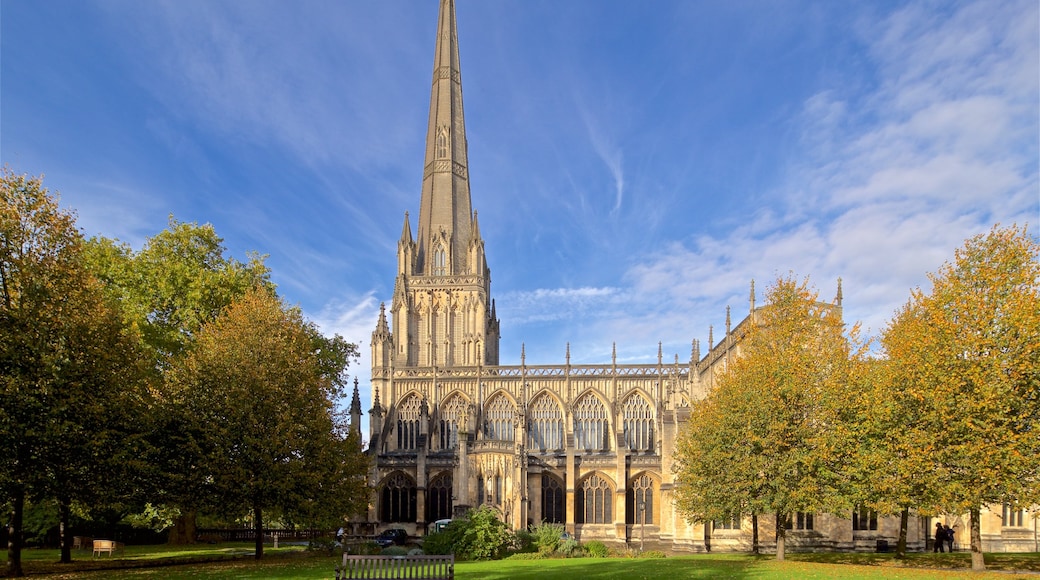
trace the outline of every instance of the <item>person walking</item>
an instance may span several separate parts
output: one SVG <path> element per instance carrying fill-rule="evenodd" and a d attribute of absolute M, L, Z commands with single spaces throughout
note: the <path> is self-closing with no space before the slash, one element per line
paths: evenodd
<path fill-rule="evenodd" d="M 942 524 L 937 522 L 934 534 L 933 553 L 940 553 L 944 552 L 944 546 L 946 538 L 946 534 Z"/>
<path fill-rule="evenodd" d="M 954 550 L 954 541 L 955 533 L 954 529 L 947 525 L 944 528 L 945 535 L 948 548 L 948 552 L 952 553 Z"/>

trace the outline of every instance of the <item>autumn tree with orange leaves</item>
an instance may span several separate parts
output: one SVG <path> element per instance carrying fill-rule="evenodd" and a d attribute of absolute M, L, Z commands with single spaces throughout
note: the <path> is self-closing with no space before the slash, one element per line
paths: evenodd
<path fill-rule="evenodd" d="M 1006 503 L 1023 506 L 1040 504 L 1040 287 L 1040 246 L 1024 227 L 995 227 L 987 234 L 973 237 L 935 274 L 930 276 L 933 291 L 914 290 L 908 303 L 898 311 L 882 338 L 889 373 L 885 386 L 891 399 L 907 403 L 914 410 L 912 419 L 889 435 L 909 456 L 899 459 L 906 480 L 922 477 L 929 488 L 921 508 L 950 513 L 969 513 L 972 569 L 984 570 L 979 517 L 982 506 Z"/>
<path fill-rule="evenodd" d="M 839 305 L 820 302 L 816 291 L 789 276 L 778 280 L 768 291 L 768 305 L 755 311 L 747 334 L 742 340 L 739 354 L 718 378 L 715 387 L 704 399 L 696 403 L 676 445 L 676 506 L 689 520 L 707 523 L 722 516 L 773 514 L 776 522 L 777 560 L 785 559 L 785 520 L 797 512 L 840 512 L 851 508 L 852 477 L 847 467 L 855 455 L 856 439 L 849 426 L 857 423 L 860 407 L 854 401 L 864 382 L 866 344 L 859 340 L 858 326 L 845 327 Z"/>

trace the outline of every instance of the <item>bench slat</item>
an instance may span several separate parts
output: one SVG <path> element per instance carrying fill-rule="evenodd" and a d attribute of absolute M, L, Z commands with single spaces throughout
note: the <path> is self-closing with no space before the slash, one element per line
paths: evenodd
<path fill-rule="evenodd" d="M 454 555 L 383 556 L 379 555 L 354 555 L 344 554 L 341 567 L 336 570 L 336 580 L 454 580 Z"/>

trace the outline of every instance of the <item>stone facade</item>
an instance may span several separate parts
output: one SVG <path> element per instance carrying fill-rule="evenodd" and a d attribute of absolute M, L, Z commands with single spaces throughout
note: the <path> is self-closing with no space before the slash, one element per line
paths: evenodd
<path fill-rule="evenodd" d="M 563 365 L 528 365 L 522 353 L 520 365 L 499 365 L 499 327 L 477 215 L 471 206 L 454 1 L 441 0 L 417 235 L 414 239 L 407 212 L 398 246 L 396 279 L 389 321 L 384 304 L 371 340 L 373 405 L 370 415 L 371 486 L 376 490 L 367 518 L 381 527 L 401 527 L 422 536 L 433 521 L 450 518 L 480 504 L 492 505 L 514 529 L 541 521 L 562 523 L 580 540 L 596 539 L 615 544 L 638 542 L 673 550 L 746 550 L 751 544 L 751 519 L 705 525 L 688 523 L 674 510 L 672 460 L 675 441 L 692 403 L 711 389 L 711 379 L 735 354 L 742 327 L 756 312 L 753 284 L 747 318 L 732 328 L 727 309 L 725 334 L 701 356 L 699 343 L 692 341 L 690 360 L 664 360 L 659 346 L 656 364 L 627 365 L 615 363 L 594 365 L 572 364 L 568 348 Z M 788 546 L 796 550 L 875 550 L 881 541 L 894 545 L 898 532 L 898 518 L 880 518 L 867 512 L 844 517 L 821 514 L 796 514 L 790 523 Z M 983 534 L 995 549 L 1034 549 L 1026 527 L 1005 527 L 988 512 Z M 924 549 L 934 520 L 911 518 L 910 548 Z M 774 547 L 775 523 L 769 515 L 758 518 L 762 549 Z M 957 520 L 959 540 L 967 540 L 965 520 Z M 360 418 L 360 404 L 355 393 L 354 423 Z M 841 311 L 841 287 L 833 306 Z"/>

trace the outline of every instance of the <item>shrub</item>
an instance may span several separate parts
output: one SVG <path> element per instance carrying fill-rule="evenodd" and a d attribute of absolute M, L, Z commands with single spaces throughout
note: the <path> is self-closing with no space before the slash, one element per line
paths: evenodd
<path fill-rule="evenodd" d="M 505 558 L 507 560 L 538 560 L 550 558 L 551 554 L 540 552 L 522 552 L 513 554 Z"/>
<path fill-rule="evenodd" d="M 519 530 L 515 532 L 515 536 L 513 544 L 510 548 L 513 552 L 523 553 L 536 552 L 537 548 L 534 535 L 532 532 L 525 530 Z"/>
<path fill-rule="evenodd" d="M 558 550 L 559 552 L 567 557 L 583 557 L 585 554 L 581 545 L 577 540 L 570 538 L 560 542 Z"/>
<path fill-rule="evenodd" d="M 652 559 L 653 558 L 666 558 L 667 556 L 664 552 L 657 550 L 650 550 L 639 553 L 637 557 L 640 558 Z"/>
<path fill-rule="evenodd" d="M 609 551 L 606 545 L 600 541 L 593 540 L 585 544 L 584 548 L 587 554 L 592 557 L 603 558 L 609 556 Z"/>
<path fill-rule="evenodd" d="M 459 531 L 456 543 L 456 555 L 460 555 L 463 559 L 484 560 L 501 558 L 511 543 L 513 535 L 504 522 L 499 519 L 497 511 L 487 506 L 482 506 L 468 512 L 466 519 L 457 523 Z M 446 532 L 457 526 L 454 520 Z"/>
<path fill-rule="evenodd" d="M 322 537 L 312 538 L 308 543 L 307 548 L 308 551 L 325 553 L 331 555 L 335 552 L 339 544 L 330 538 Z"/>
<path fill-rule="evenodd" d="M 394 545 L 382 549 L 381 555 L 392 556 L 405 556 L 409 554 L 409 549 L 403 546 L 398 546 Z"/>
<path fill-rule="evenodd" d="M 541 522 L 533 527 L 531 533 L 533 537 L 533 541 L 539 552 L 552 553 L 558 550 L 565 530 L 563 524 Z"/>
<path fill-rule="evenodd" d="M 408 551 L 407 555 L 410 556 L 424 555 L 425 551 L 421 548 L 413 548 Z"/>
<path fill-rule="evenodd" d="M 441 531 L 427 535 L 423 540 L 423 551 L 427 554 L 445 555 L 454 553 L 454 536 L 451 528 L 454 524 L 457 528 L 457 523 L 453 522 L 447 528 Z"/>

